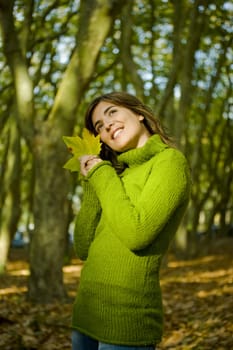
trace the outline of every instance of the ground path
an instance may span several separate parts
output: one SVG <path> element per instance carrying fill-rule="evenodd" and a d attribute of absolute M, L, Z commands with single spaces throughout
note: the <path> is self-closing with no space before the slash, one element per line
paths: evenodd
<path fill-rule="evenodd" d="M 233 350 L 233 344 L 233 248 L 233 238 L 220 242 L 208 255 L 189 261 L 178 261 L 169 256 L 167 267 L 162 269 L 161 277 L 164 302 L 165 320 L 164 337 L 157 350 Z M 12 252 L 5 276 L 0 276 L 0 350 L 70 350 L 70 319 L 72 303 L 45 305 L 35 305 L 27 302 L 25 296 L 27 290 L 28 264 L 21 250 Z M 70 298 L 73 299 L 75 295 L 77 280 L 81 267 L 78 261 L 73 259 L 72 264 L 64 267 L 64 278 Z"/>

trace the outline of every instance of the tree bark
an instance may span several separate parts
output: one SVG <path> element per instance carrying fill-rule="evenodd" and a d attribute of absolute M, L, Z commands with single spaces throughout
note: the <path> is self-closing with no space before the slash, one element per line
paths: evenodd
<path fill-rule="evenodd" d="M 8 123 L 8 136 L 9 140 L 6 151 L 6 161 L 3 169 L 2 189 L 1 193 L 3 202 L 2 209 L 0 213 L 0 219 L 1 223 L 0 230 L 0 273 L 3 273 L 5 270 L 11 241 L 16 231 L 21 212 L 20 203 L 20 192 L 21 170 L 20 142 L 19 135 L 17 128 L 16 121 L 11 118 Z"/>
<path fill-rule="evenodd" d="M 199 12 L 199 8 L 202 2 L 201 0 L 195 0 L 190 15 L 190 22 L 189 29 L 186 46 L 182 48 L 184 51 L 182 68 L 180 72 L 180 80 L 181 96 L 177 116 L 175 132 L 176 139 L 182 148 L 185 149 L 186 141 L 185 136 L 185 132 L 187 129 L 188 111 L 190 110 L 192 102 L 193 86 L 192 79 L 193 81 L 193 76 L 195 60 L 195 53 L 199 46 L 200 41 L 203 30 L 207 20 L 205 16 L 205 12 L 201 13 Z M 205 6 L 209 6 L 206 3 Z"/>
<path fill-rule="evenodd" d="M 23 55 L 22 51 L 15 27 L 13 14 L 14 0 L 4 1 L 5 0 L 0 0 L 0 22 L 2 27 L 3 43 L 3 49 L 13 78 L 16 104 L 16 114 L 21 133 L 30 147 L 31 147 L 34 133 L 33 122 L 35 113 L 33 99 L 33 85 L 27 69 L 26 59 Z"/>
<path fill-rule="evenodd" d="M 87 87 L 94 73 L 100 50 L 118 12 L 119 5 L 123 5 L 123 1 L 99 1 L 86 0 L 81 2 L 79 30 L 77 37 L 78 44 L 65 73 L 56 96 L 53 107 L 47 121 L 37 126 L 37 132 L 34 147 L 36 162 L 35 167 L 36 179 L 34 209 L 35 229 L 31 243 L 30 259 L 31 263 L 31 273 L 29 283 L 29 298 L 34 301 L 49 302 L 55 299 L 63 299 L 66 295 L 62 280 L 63 276 L 62 271 L 66 242 L 67 219 L 69 210 L 68 195 L 71 186 L 68 172 L 62 168 L 67 156 L 67 151 L 62 139 L 62 135 L 72 135 L 76 120 L 77 108 Z"/>
<path fill-rule="evenodd" d="M 59 87 L 51 111 L 45 121 L 37 121 L 34 117 L 33 85 L 28 72 L 27 62 L 25 54 L 27 46 L 27 34 L 20 38 L 15 28 L 13 12 L 14 4 L 13 0 L 6 1 L 0 0 L 1 21 L 5 55 L 13 77 L 16 99 L 16 109 L 20 131 L 27 141 L 29 147 L 33 153 L 35 168 L 34 213 L 35 226 L 30 245 L 30 259 L 29 298 L 34 301 L 47 303 L 57 299 L 61 299 L 66 297 L 63 281 L 63 274 L 62 269 L 63 265 L 68 215 L 68 195 L 70 186 L 69 175 L 62 167 L 67 159 L 67 151 L 62 139 L 62 135 L 72 135 L 77 117 L 77 109 L 84 93 L 94 73 L 101 47 L 113 24 L 116 17 L 127 1 L 87 0 L 82 0 L 80 4 L 79 28 L 77 36 L 77 44 Z M 26 5 L 30 6 L 27 17 L 30 22 L 31 1 Z"/>
<path fill-rule="evenodd" d="M 129 84 L 132 84 L 135 89 L 137 96 L 142 99 L 144 98 L 144 85 L 143 81 L 138 73 L 139 68 L 135 62 L 133 56 L 131 48 L 132 42 L 133 31 L 132 10 L 134 4 L 133 0 L 125 6 L 122 14 L 121 29 L 121 45 L 120 49 L 122 64 L 122 86 L 123 90 L 127 91 Z"/>

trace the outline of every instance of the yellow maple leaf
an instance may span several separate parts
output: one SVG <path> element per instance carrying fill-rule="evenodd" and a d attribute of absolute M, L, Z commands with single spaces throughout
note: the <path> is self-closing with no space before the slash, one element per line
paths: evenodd
<path fill-rule="evenodd" d="M 73 157 L 67 161 L 63 167 L 66 169 L 70 170 L 71 172 L 78 171 L 80 170 L 80 166 L 78 158 L 84 155 L 99 155 L 101 148 L 100 136 L 98 134 L 96 137 L 92 134 L 85 128 L 84 127 L 82 134 L 82 138 L 78 136 L 71 137 L 65 136 L 63 136 L 63 140 L 67 146 L 69 150 L 73 155 Z"/>

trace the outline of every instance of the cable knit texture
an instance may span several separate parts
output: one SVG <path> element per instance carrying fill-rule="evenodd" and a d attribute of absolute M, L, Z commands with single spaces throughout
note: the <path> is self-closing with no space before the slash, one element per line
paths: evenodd
<path fill-rule="evenodd" d="M 190 191 L 190 174 L 185 157 L 180 151 L 170 148 L 161 141 L 159 135 L 152 135 L 143 147 L 131 150 L 121 154 L 119 160 L 129 165 L 119 177 L 109 162 L 104 161 L 94 166 L 89 172 L 84 182 L 84 195 L 81 209 L 76 219 L 75 234 L 75 248 L 79 257 L 85 261 L 81 274 L 81 279 L 73 310 L 72 326 L 87 335 L 106 343 L 138 346 L 156 344 L 161 340 L 163 323 L 162 301 L 159 280 L 159 271 L 161 259 L 166 252 L 169 244 L 177 229 L 188 203 Z"/>

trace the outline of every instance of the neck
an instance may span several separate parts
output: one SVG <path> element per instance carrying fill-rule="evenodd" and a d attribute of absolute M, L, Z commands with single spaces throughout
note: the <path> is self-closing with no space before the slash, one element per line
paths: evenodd
<path fill-rule="evenodd" d="M 136 148 L 143 147 L 151 135 L 149 131 L 146 128 L 145 130 L 140 137 L 140 139 L 139 140 Z"/>

